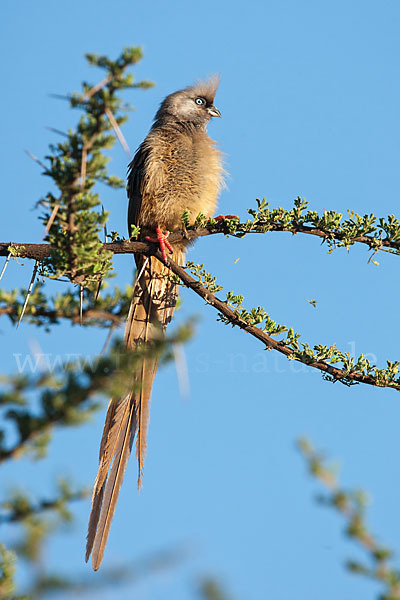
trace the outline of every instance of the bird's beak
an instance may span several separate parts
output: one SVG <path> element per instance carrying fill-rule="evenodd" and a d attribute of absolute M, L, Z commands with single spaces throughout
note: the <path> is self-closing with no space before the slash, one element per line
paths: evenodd
<path fill-rule="evenodd" d="M 213 105 L 211 105 L 211 106 L 207 108 L 207 110 L 210 116 L 215 117 L 221 117 L 221 114 L 219 110 Z"/>

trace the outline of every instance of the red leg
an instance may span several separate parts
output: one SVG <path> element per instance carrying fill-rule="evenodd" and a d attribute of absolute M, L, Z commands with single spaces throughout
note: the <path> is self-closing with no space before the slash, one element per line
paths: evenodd
<path fill-rule="evenodd" d="M 152 239 L 150 236 L 146 236 L 146 240 L 154 243 L 158 243 L 164 260 L 165 262 L 167 259 L 167 257 L 165 248 L 167 247 L 171 254 L 173 250 L 171 245 L 168 240 L 169 232 L 163 232 L 157 225 L 156 229 L 156 233 L 157 237 Z"/>

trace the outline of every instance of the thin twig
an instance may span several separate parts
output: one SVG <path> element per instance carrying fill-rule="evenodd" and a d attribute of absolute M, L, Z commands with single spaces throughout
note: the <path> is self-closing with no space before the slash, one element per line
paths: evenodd
<path fill-rule="evenodd" d="M 69 137 L 68 134 L 62 131 L 57 129 L 50 126 L 45 126 L 45 130 L 46 129 L 52 132 L 67 138 Z"/>
<path fill-rule="evenodd" d="M 0 275 L 0 282 L 4 274 L 9 263 L 10 259 L 12 255 L 10 251 L 7 257 L 4 265 Z"/>
<path fill-rule="evenodd" d="M 54 93 L 49 93 L 48 96 L 52 98 L 58 99 L 71 101 L 73 100 L 78 104 L 86 104 L 86 101 L 83 101 L 78 98 L 73 96 L 74 95 L 69 95 Z"/>
<path fill-rule="evenodd" d="M 102 278 L 100 278 L 98 282 L 98 283 L 95 294 L 94 298 L 94 302 L 96 302 L 98 298 L 101 289 L 102 283 Z"/>
<path fill-rule="evenodd" d="M 122 146 L 124 150 L 129 157 L 131 157 L 131 153 L 128 145 L 118 124 L 114 116 L 109 108 L 107 108 L 109 107 L 105 108 L 105 113 L 107 116 L 114 130 L 116 135 Z"/>
<path fill-rule="evenodd" d="M 100 277 L 95 294 L 94 301 L 95 302 L 97 301 L 101 288 L 103 279 L 104 278 Z M 106 244 L 107 240 L 107 224 L 105 221 L 104 228 L 104 241 Z M 102 204 L 102 215 L 104 215 L 104 207 Z"/>
<path fill-rule="evenodd" d="M 87 156 L 87 151 L 86 147 L 82 148 L 81 160 L 81 164 L 80 183 L 82 193 L 84 191 L 86 176 Z"/>
<path fill-rule="evenodd" d="M 46 171 L 48 170 L 46 166 L 33 154 L 27 150 L 25 148 L 24 152 L 33 160 L 37 163 Z"/>
<path fill-rule="evenodd" d="M 84 286 L 80 285 L 80 303 L 79 310 L 80 320 L 80 324 L 82 327 L 83 319 L 83 287 Z"/>
<path fill-rule="evenodd" d="M 115 326 L 116 325 L 112 324 L 109 329 L 107 336 L 100 354 L 101 357 L 104 356 L 114 331 Z"/>
<path fill-rule="evenodd" d="M 22 320 L 25 313 L 35 280 L 37 271 L 38 270 L 39 262 L 40 261 L 36 260 L 30 284 L 28 290 L 20 317 L 16 328 L 18 329 L 19 326 Z"/>
<path fill-rule="evenodd" d="M 137 284 L 140 278 L 143 273 L 149 259 L 149 257 L 146 257 L 146 258 L 141 268 L 141 269 L 134 282 L 132 290 L 132 296 L 133 298 L 136 288 Z"/>
<path fill-rule="evenodd" d="M 179 343 L 175 343 L 173 346 L 173 352 L 178 381 L 178 385 L 180 393 L 182 398 L 188 399 L 190 395 L 190 391 L 188 371 L 186 359 L 184 351 L 183 344 Z"/>
<path fill-rule="evenodd" d="M 106 244 L 107 240 L 107 234 L 108 236 L 107 229 L 107 222 L 105 222 L 104 225 L 104 241 Z M 104 207 L 102 203 L 102 215 L 104 215 Z"/>
<path fill-rule="evenodd" d="M 93 95 L 110 82 L 110 76 L 108 75 L 102 80 L 96 84 L 85 93 L 82 98 L 83 101 L 90 99 Z"/>
<path fill-rule="evenodd" d="M 60 203 L 56 203 L 54 206 L 53 210 L 46 225 L 42 240 L 43 239 L 44 239 L 48 233 L 52 225 L 60 207 Z"/>

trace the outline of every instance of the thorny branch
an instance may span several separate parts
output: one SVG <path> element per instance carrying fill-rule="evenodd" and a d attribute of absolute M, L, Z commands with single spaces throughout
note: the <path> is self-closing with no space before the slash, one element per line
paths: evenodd
<path fill-rule="evenodd" d="M 12 498 L 0 505 L 0 524 L 7 523 L 19 522 L 31 517 L 36 516 L 48 511 L 59 510 L 66 511 L 66 502 L 69 502 L 83 499 L 88 496 L 88 490 L 81 490 L 73 492 L 66 487 L 66 483 L 62 481 L 61 486 L 60 495 L 50 500 L 41 500 L 35 503 L 29 501 L 25 494 L 19 493 L 13 494 Z"/>
<path fill-rule="evenodd" d="M 278 223 L 270 224 L 266 232 L 264 226 L 256 227 L 249 231 L 246 223 L 238 223 L 233 235 L 255 233 L 278 232 L 289 232 L 293 234 L 301 233 L 320 237 L 323 241 L 335 239 L 342 242 L 344 238 L 344 234 L 300 224 L 287 226 Z M 51 253 L 50 245 L 41 243 L 0 242 L 0 256 L 8 256 L 10 247 L 15 249 L 16 254 L 21 257 L 33 259 L 41 259 L 49 257 Z M 200 228 L 172 233 L 169 238 L 170 243 L 175 243 L 185 239 L 191 241 L 199 237 L 217 234 L 229 234 L 224 224 L 215 226 Z M 128 240 L 120 242 L 104 243 L 102 249 L 118 254 L 137 252 L 145 253 L 150 251 L 151 244 L 144 242 L 133 242 Z M 380 239 L 369 235 L 361 235 L 353 238 L 352 242 L 361 243 L 371 248 L 375 247 L 378 242 L 384 248 L 400 251 L 400 241 Z"/>
<path fill-rule="evenodd" d="M 388 363 L 388 369 L 378 369 L 367 362 L 365 357 L 361 356 L 357 364 L 348 359 L 343 360 L 343 355 L 336 350 L 319 346 L 316 353 L 306 344 L 301 352 L 296 344 L 296 334 L 292 334 L 289 344 L 284 341 L 275 339 L 265 331 L 243 318 L 238 310 L 233 310 L 226 301 L 219 300 L 212 291 L 190 276 L 185 269 L 168 259 L 167 264 L 171 271 L 181 279 L 184 284 L 206 300 L 210 304 L 223 316 L 225 321 L 237 326 L 246 331 L 263 343 L 269 349 L 273 349 L 290 359 L 295 360 L 321 371 L 330 381 L 340 381 L 345 384 L 360 383 L 382 387 L 391 387 L 400 391 L 400 381 L 394 377 L 398 370 L 398 363 Z M 265 231 L 265 226 L 253 226 L 248 222 L 242 225 L 235 220 L 221 223 L 212 222 L 207 226 L 170 234 L 171 243 L 179 242 L 184 239 L 189 240 L 216 233 L 221 233 L 242 236 L 245 230 L 250 233 Z M 161 254 L 156 250 L 153 244 L 144 242 L 120 241 L 104 244 L 103 248 L 116 254 L 122 254 L 136 252 L 154 255 L 162 261 Z M 41 257 L 47 256 L 50 251 L 49 245 L 45 244 L 36 245 L 24 244 L 16 244 L 13 252 L 20 256 L 36 258 L 39 252 Z M 396 251 L 399 242 L 380 239 L 366 235 L 352 238 L 352 242 L 357 241 L 368 244 L 372 248 L 377 248 L 377 241 L 382 245 L 386 242 Z M 323 231 L 299 224 L 286 230 L 298 232 L 310 233 L 321 237 Z M 332 363 L 341 360 L 345 363 L 343 368 L 339 368 L 327 362 L 325 358 L 330 358 Z M 274 224 L 269 224 L 269 231 L 284 231 L 284 225 L 280 224 L 274 229 Z M 10 244 L 0 244 L 0 253 L 10 251 Z M 278 333 L 288 328 L 284 328 L 274 333 Z"/>
<path fill-rule="evenodd" d="M 29 449 L 34 450 L 37 455 L 41 455 L 46 448 L 48 437 L 55 425 L 74 425 L 84 422 L 98 406 L 95 399 L 99 394 L 107 396 L 119 396 L 132 387 L 132 373 L 146 356 L 156 356 L 163 363 L 171 359 L 170 348 L 176 343 L 184 342 L 191 336 L 190 326 L 183 326 L 173 335 L 157 341 L 149 347 L 143 345 L 132 352 L 128 352 L 120 340 L 116 340 L 107 355 L 97 357 L 95 361 L 88 363 L 78 360 L 64 363 L 54 373 L 45 371 L 32 377 L 24 377 L 17 375 L 9 379 L 8 386 L 0 395 L 0 407 L 7 404 L 16 406 L 6 412 L 6 419 L 15 424 L 18 432 L 18 440 L 10 447 L 3 446 L 4 432 L 0 430 L 0 463 L 18 457 Z M 26 398 L 31 389 L 40 390 L 39 410 L 32 414 L 26 409 Z"/>
<path fill-rule="evenodd" d="M 220 300 L 197 280 L 190 276 L 184 268 L 178 265 L 168 257 L 165 264 L 161 252 L 153 249 L 153 254 L 171 270 L 176 275 L 181 279 L 184 284 L 196 293 L 212 306 L 228 320 L 232 325 L 236 326 L 249 333 L 265 345 L 267 349 L 273 349 L 290 359 L 298 360 L 308 366 L 319 370 L 328 375 L 334 381 L 339 381 L 349 384 L 350 382 L 367 384 L 372 386 L 391 387 L 400 391 L 400 382 L 394 382 L 386 383 L 383 381 L 378 382 L 377 378 L 372 376 L 337 368 L 329 364 L 323 360 L 313 360 L 306 356 L 302 357 L 292 348 L 289 347 L 285 342 L 276 340 L 256 326 L 249 324 L 239 316 L 230 308 L 226 302 Z"/>
<path fill-rule="evenodd" d="M 122 310 L 120 310 L 116 313 L 109 311 L 90 308 L 82 311 L 82 321 L 81 321 L 79 308 L 76 308 L 74 311 L 68 314 L 64 310 L 46 309 L 36 309 L 33 316 L 36 318 L 45 318 L 52 322 L 59 320 L 57 319 L 67 318 L 74 324 L 83 324 L 95 320 L 107 321 L 114 325 L 119 325 L 124 317 L 126 319 L 126 313 L 122 314 Z M 0 305 L 0 316 L 3 315 L 18 317 L 19 315 L 19 306 L 9 306 L 1 307 Z"/>

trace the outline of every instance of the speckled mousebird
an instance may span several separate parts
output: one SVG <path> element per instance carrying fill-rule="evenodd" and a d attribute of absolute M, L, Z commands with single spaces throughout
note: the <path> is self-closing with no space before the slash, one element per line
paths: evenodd
<path fill-rule="evenodd" d="M 217 76 L 207 80 L 171 94 L 165 98 L 156 114 L 153 126 L 136 153 L 128 168 L 128 229 L 135 225 L 140 227 L 141 238 L 158 242 L 164 257 L 168 248 L 173 260 L 182 265 L 185 261 L 186 240 L 170 246 L 167 238 L 169 232 L 182 230 L 182 215 L 187 209 L 191 223 L 200 212 L 210 218 L 214 213 L 223 178 L 221 154 L 213 140 L 208 136 L 206 127 L 211 117 L 221 117 L 220 111 L 213 104 L 219 81 Z M 87 538 L 86 559 L 92 554 L 92 566 L 96 571 L 101 563 L 122 480 L 135 436 L 138 465 L 138 484 L 140 488 L 145 452 L 151 390 L 157 366 L 157 358 L 147 356 L 132 375 L 132 390 L 122 397 L 110 399 L 100 448 L 99 467 L 94 486 Z M 168 269 L 154 257 L 146 258 L 141 254 L 136 254 L 135 259 L 139 275 L 135 287 L 124 336 L 126 347 L 131 350 L 141 343 L 148 343 L 160 337 L 171 319 L 176 305 L 178 291 L 176 283 L 168 276 Z"/>

